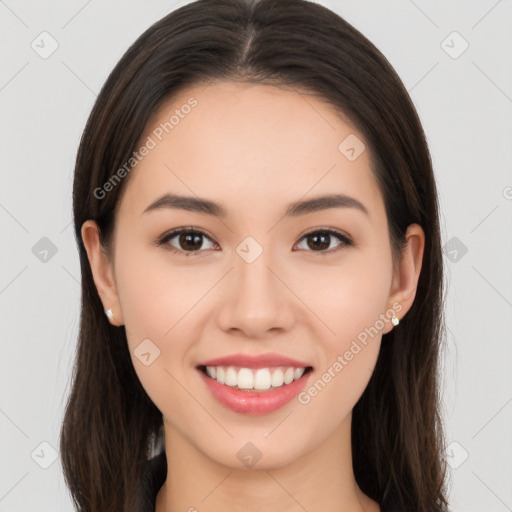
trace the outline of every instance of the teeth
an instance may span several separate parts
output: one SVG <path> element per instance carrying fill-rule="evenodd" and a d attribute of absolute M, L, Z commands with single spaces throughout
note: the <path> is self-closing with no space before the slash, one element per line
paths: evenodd
<path fill-rule="evenodd" d="M 238 373 L 238 382 L 234 382 L 233 386 L 237 386 L 242 389 L 253 389 L 254 381 L 254 377 L 253 372 L 249 369 L 245 368 L 241 368 Z M 236 376 L 236 371 L 235 374 Z"/>
<path fill-rule="evenodd" d="M 229 367 L 226 371 L 225 376 L 225 380 L 224 384 L 228 386 L 236 386 L 237 384 L 237 373 L 233 367 Z"/>
<path fill-rule="evenodd" d="M 304 373 L 305 372 L 305 368 L 296 368 L 294 372 L 294 380 L 296 380 L 300 378 Z"/>
<path fill-rule="evenodd" d="M 271 379 L 271 375 L 269 369 L 264 368 L 257 370 L 254 376 L 254 381 L 253 388 L 257 390 L 266 390 L 270 389 L 272 383 Z"/>
<path fill-rule="evenodd" d="M 219 383 L 224 384 L 225 382 L 225 371 L 223 367 L 217 367 L 216 372 L 216 376 L 215 378 Z"/>
<path fill-rule="evenodd" d="M 295 380 L 301 378 L 305 371 L 305 368 L 284 367 L 254 369 L 217 366 L 219 367 L 206 366 L 206 374 L 220 383 L 232 387 L 238 387 L 238 389 L 249 390 L 265 391 L 271 388 L 277 388 L 289 384 Z"/>
<path fill-rule="evenodd" d="M 293 381 L 294 375 L 294 368 L 288 368 L 284 374 L 284 382 L 285 384 L 289 384 Z"/>
<path fill-rule="evenodd" d="M 272 387 L 280 387 L 282 386 L 284 382 L 284 378 L 283 371 L 280 369 L 276 369 L 273 374 L 272 376 L 272 380 L 271 381 Z"/>

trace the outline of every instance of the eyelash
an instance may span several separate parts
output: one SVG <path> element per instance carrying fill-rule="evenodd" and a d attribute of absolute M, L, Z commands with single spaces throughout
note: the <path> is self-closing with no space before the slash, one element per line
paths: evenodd
<path fill-rule="evenodd" d="M 215 243 L 206 233 L 199 229 L 189 227 L 187 228 L 179 228 L 171 231 L 163 235 L 155 244 L 160 247 L 161 246 L 166 250 L 168 250 L 173 253 L 183 254 L 187 256 L 196 256 L 205 251 L 204 250 L 186 251 L 176 248 L 167 243 L 172 239 L 181 234 L 196 234 L 201 235 Z M 329 228 L 317 229 L 304 234 L 299 241 L 309 236 L 317 234 L 326 234 L 336 237 L 341 242 L 335 249 L 316 251 L 310 250 L 305 252 L 313 252 L 323 256 L 336 253 L 348 247 L 355 245 L 353 241 L 346 235 L 336 230 Z"/>

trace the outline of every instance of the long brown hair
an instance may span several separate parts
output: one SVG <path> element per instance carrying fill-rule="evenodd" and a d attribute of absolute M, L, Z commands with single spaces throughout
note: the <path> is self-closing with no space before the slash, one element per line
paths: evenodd
<path fill-rule="evenodd" d="M 424 256 L 415 301 L 398 328 L 384 335 L 376 367 L 365 391 L 353 409 L 352 442 L 354 474 L 362 491 L 380 504 L 392 496 L 407 510 L 430 512 L 446 510 L 446 468 L 440 399 L 438 365 L 444 337 L 442 256 L 437 193 L 429 151 L 418 115 L 404 86 L 386 58 L 359 31 L 329 9 L 305 0 L 198 0 L 169 13 L 139 37 L 111 72 L 97 99 L 84 130 L 76 160 L 73 194 L 74 228 L 80 256 L 82 289 L 80 325 L 72 385 L 61 431 L 60 450 L 65 479 L 79 511 L 94 512 L 137 510 L 136 490 L 148 457 L 148 446 L 162 425 L 162 415 L 140 384 L 131 361 L 124 327 L 112 327 L 105 315 L 94 282 L 81 235 L 81 226 L 88 218 L 97 221 L 104 250 L 110 246 L 118 201 L 129 174 L 106 195 L 97 192 L 131 157 L 149 119 L 162 103 L 187 87 L 216 79 L 271 84 L 313 94 L 331 105 L 363 135 L 372 160 L 372 169 L 384 199 L 394 262 L 399 261 L 408 225 L 418 222 L 425 232 Z"/>

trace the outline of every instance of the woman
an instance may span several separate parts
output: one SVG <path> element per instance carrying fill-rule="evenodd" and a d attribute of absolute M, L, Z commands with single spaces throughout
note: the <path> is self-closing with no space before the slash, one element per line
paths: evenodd
<path fill-rule="evenodd" d="M 81 321 L 73 384 L 61 432 L 61 455 L 66 480 L 79 511 L 260 510 L 447 511 L 443 433 L 437 371 L 443 332 L 443 279 L 436 185 L 423 129 L 406 90 L 387 60 L 363 35 L 329 9 L 303 0 L 199 0 L 170 13 L 140 36 L 112 71 L 90 115 L 78 152 L 74 184 L 74 220 L 82 271 Z"/>

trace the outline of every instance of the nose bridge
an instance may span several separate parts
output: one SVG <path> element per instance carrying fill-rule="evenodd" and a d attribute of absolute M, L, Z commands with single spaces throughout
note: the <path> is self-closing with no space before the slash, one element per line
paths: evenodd
<path fill-rule="evenodd" d="M 254 314 L 258 310 L 270 309 L 274 306 L 273 302 L 276 302 L 280 293 L 276 286 L 280 284 L 273 274 L 269 269 L 273 266 L 271 251 L 270 249 L 264 249 L 253 237 L 249 237 L 238 246 L 236 250 L 238 258 L 235 262 L 234 277 L 237 280 L 234 291 L 239 305 L 254 310 Z"/>
<path fill-rule="evenodd" d="M 285 286 L 274 274 L 279 274 L 279 270 L 275 268 L 275 260 L 272 256 L 272 251 L 263 247 L 252 237 L 247 237 L 236 249 L 234 256 L 233 268 L 226 283 L 227 289 L 219 317 L 222 329 L 238 329 L 244 331 L 250 336 L 255 336 L 273 328 L 289 328 L 292 320 L 292 314 L 290 304 L 291 297 Z"/>

